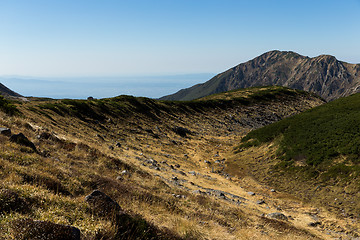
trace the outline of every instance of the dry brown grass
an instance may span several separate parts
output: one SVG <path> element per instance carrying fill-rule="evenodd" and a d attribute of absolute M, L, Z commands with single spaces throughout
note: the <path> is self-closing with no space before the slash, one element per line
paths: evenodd
<path fill-rule="evenodd" d="M 298 219 L 284 223 L 265 219 L 262 215 L 276 210 L 277 206 L 291 204 L 292 209 L 303 204 L 280 193 L 273 194 L 264 186 L 253 180 L 246 169 L 236 178 L 234 172 L 228 171 L 232 176 L 223 175 L 223 165 L 214 162 L 218 160 L 229 161 L 234 144 L 252 126 L 244 126 L 237 122 L 244 118 L 256 117 L 255 109 L 240 106 L 232 110 L 214 109 L 190 113 L 185 110 L 174 113 L 159 109 L 153 115 L 137 113 L 127 116 L 114 116 L 109 113 L 104 114 L 106 120 L 99 121 L 79 119 L 75 116 L 60 115 L 50 110 L 37 108 L 39 102 L 30 102 L 19 107 L 24 117 L 12 117 L 2 114 L 0 125 L 11 128 L 14 133 L 22 132 L 34 142 L 41 155 L 27 151 L 13 143 L 9 143 L 6 137 L 0 135 L 0 188 L 15 191 L 21 198 L 32 203 L 30 211 L 24 212 L 18 211 L 2 214 L 0 218 L 0 232 L 6 240 L 12 237 L 11 222 L 17 219 L 29 218 L 71 225 L 80 228 L 85 239 L 94 239 L 98 236 L 114 236 L 114 226 L 107 220 L 97 218 L 92 215 L 88 205 L 84 201 L 84 197 L 95 189 L 100 189 L 117 201 L 129 214 L 138 214 L 148 222 L 162 229 L 168 229 L 186 239 L 308 239 L 314 236 L 325 237 L 320 229 L 315 230 L 298 223 Z M 300 107 L 309 108 L 309 98 L 308 102 L 291 108 L 288 102 L 266 104 L 262 102 L 263 115 L 274 111 L 283 116 L 299 111 Z M 193 194 L 194 190 L 206 191 L 206 189 L 220 190 L 244 198 L 240 204 L 223 199 L 215 194 L 207 195 Z M 185 137 L 178 136 L 172 129 L 175 125 L 189 129 L 193 133 Z M 37 136 L 44 132 L 50 133 L 52 137 L 48 139 L 38 139 Z M 159 171 L 146 162 L 154 159 L 160 167 Z M 123 176 L 122 180 L 116 180 L 124 169 L 131 174 Z M 257 205 L 256 200 L 266 199 L 266 205 Z M 254 197 L 248 196 L 247 191 L 253 191 L 257 193 Z M 238 121 L 228 120 L 229 114 Z M 191 175 L 188 171 L 196 171 L 196 176 Z M 307 207 L 302 207 L 298 211 L 303 212 Z M 177 177 L 180 181 L 174 181 L 172 177 Z M 115 147 L 118 141 L 122 147 Z M 294 215 L 292 211 L 286 210 L 289 214 Z M 210 161 L 211 165 L 203 161 Z"/>

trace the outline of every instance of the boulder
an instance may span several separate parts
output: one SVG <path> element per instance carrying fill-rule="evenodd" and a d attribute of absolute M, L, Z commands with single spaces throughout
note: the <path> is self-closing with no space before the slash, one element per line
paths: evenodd
<path fill-rule="evenodd" d="M 280 220 L 288 220 L 288 219 L 284 214 L 277 212 L 273 212 L 275 213 L 270 213 L 266 215 L 266 217 Z"/>
<path fill-rule="evenodd" d="M 7 128 L 0 128 L 0 133 L 3 135 L 7 136 L 11 136 L 11 129 Z"/>
<path fill-rule="evenodd" d="M 15 239 L 20 240 L 26 240 L 30 239 L 39 240 L 47 239 L 56 240 L 80 240 L 81 233 L 79 229 L 75 227 L 67 225 L 58 224 L 47 221 L 39 221 L 31 219 L 17 219 L 12 224 L 12 228 L 14 233 Z"/>
<path fill-rule="evenodd" d="M 174 132 L 182 137 L 186 137 L 188 135 L 186 134 L 191 134 L 191 131 L 186 128 L 180 127 L 174 127 L 173 130 Z"/>
<path fill-rule="evenodd" d="M 85 197 L 85 201 L 90 205 L 93 212 L 95 214 L 99 216 L 107 217 L 111 217 L 118 213 L 122 211 L 122 210 L 118 203 L 116 202 L 107 195 L 104 193 L 98 190 L 94 190 L 92 193 Z"/>
<path fill-rule="evenodd" d="M 37 150 L 34 144 L 35 143 L 33 143 L 22 133 L 18 133 L 20 134 L 15 134 L 10 137 L 10 141 L 13 142 L 18 143 L 16 144 L 22 145 L 28 147 L 32 149 L 36 152 L 37 152 Z"/>

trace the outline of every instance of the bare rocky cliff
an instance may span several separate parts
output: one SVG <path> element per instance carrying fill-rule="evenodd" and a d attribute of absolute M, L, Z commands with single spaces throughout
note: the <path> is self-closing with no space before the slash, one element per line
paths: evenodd
<path fill-rule="evenodd" d="M 245 63 L 240 64 L 224 72 L 217 75 L 205 83 L 196 85 L 187 89 L 184 89 L 174 94 L 163 97 L 162 100 L 190 100 L 216 93 L 242 88 L 257 86 L 277 85 L 312 92 L 329 101 L 342 97 L 347 96 L 360 91 L 360 64 L 351 64 L 337 60 L 334 56 L 326 55 L 321 55 L 317 57 L 311 58 L 300 55 L 294 52 L 280 51 L 270 51 Z"/>

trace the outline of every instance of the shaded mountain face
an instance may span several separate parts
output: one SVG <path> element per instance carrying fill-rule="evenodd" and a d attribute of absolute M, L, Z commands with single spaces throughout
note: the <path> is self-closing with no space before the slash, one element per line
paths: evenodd
<path fill-rule="evenodd" d="M 0 83 L 0 95 L 3 95 L 5 97 L 9 97 L 22 98 L 23 96 L 11 90 L 4 85 Z"/>
<path fill-rule="evenodd" d="M 254 59 L 236 66 L 224 72 L 217 75 L 205 83 L 181 90 L 174 94 L 162 97 L 161 100 L 190 100 L 206 96 L 212 94 L 242 88 L 246 88 L 256 86 L 262 86 L 277 85 L 312 92 L 329 101 L 342 97 L 347 96 L 360 91 L 360 64 L 351 64 L 337 60 L 334 56 L 322 55 L 312 58 L 306 57 L 293 52 L 281 51 L 270 51 Z"/>

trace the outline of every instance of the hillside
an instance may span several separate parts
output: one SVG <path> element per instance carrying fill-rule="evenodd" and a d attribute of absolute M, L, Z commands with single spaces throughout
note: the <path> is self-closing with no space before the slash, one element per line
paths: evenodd
<path fill-rule="evenodd" d="M 217 75 L 205 83 L 199 84 L 189 88 L 181 90 L 174 94 L 162 97 L 161 100 L 190 100 L 225 91 L 256 86 L 264 86 L 277 85 L 312 92 L 329 101 L 342 97 L 347 96 L 360 91 L 360 64 L 351 64 L 337 60 L 334 56 L 322 55 L 312 58 L 306 57 L 293 52 L 279 51 L 270 51 L 245 63 L 240 64 L 224 72 Z"/>
<path fill-rule="evenodd" d="M 324 206 L 340 215 L 349 217 L 353 221 L 359 221 L 360 213 L 360 170 L 359 151 L 360 132 L 358 127 L 360 123 L 360 94 L 355 94 L 312 109 L 300 114 L 253 131 L 243 138 L 241 144 L 237 147 L 237 152 L 229 162 L 228 168 L 233 174 L 240 175 L 247 169 L 251 169 L 252 174 L 260 181 L 275 187 L 280 190 L 291 193 L 300 198 Z"/>
<path fill-rule="evenodd" d="M 19 94 L 11 90 L 4 85 L 0 83 L 0 95 L 1 95 L 8 98 L 22 98 L 24 97 Z"/>
<path fill-rule="evenodd" d="M 82 239 L 324 239 L 336 237 L 358 237 L 357 223 L 353 223 L 346 217 L 334 214 L 310 201 L 306 203 L 280 190 L 272 191 L 270 186 L 257 183 L 251 175 L 236 176 L 226 169 L 234 147 L 246 133 L 253 129 L 272 123 L 322 104 L 322 100 L 308 93 L 279 87 L 263 87 L 230 92 L 188 102 L 171 102 L 125 96 L 96 100 L 41 100 L 15 104 L 18 110 L 8 114 L 1 112 L 1 126 L 11 129 L 11 134 L 6 131 L 0 135 L 0 239 L 30 239 L 40 233 L 46 235 L 48 239 L 64 239 L 50 236 L 49 231 L 58 234 L 71 234 L 75 240 L 80 233 Z M 314 219 L 312 213 L 331 222 L 335 226 L 320 224 Z M 30 141 L 20 141 L 10 135 L 22 133 Z M 334 226 L 342 227 L 342 232 Z"/>

